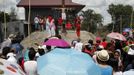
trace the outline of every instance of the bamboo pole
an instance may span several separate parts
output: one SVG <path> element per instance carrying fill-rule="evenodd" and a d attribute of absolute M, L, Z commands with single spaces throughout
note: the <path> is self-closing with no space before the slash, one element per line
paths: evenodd
<path fill-rule="evenodd" d="M 6 15 L 5 8 L 4 7 L 6 6 L 3 6 L 4 10 L 4 37 L 6 40 L 7 36 L 7 26 Z M 3 0 L 3 4 L 6 5 L 6 1 Z"/>
<path fill-rule="evenodd" d="M 65 5 L 65 0 L 62 0 L 62 6 L 64 9 Z"/>
<path fill-rule="evenodd" d="M 113 19 L 113 23 L 112 32 L 114 32 L 115 24 L 115 17 L 116 16 L 112 15 Z"/>
<path fill-rule="evenodd" d="M 28 20 L 28 35 L 30 35 L 30 26 L 31 14 L 31 0 L 29 0 L 29 7 Z"/>
<path fill-rule="evenodd" d="M 133 16 L 134 14 L 132 9 L 131 19 L 130 26 L 130 28 L 132 28 L 133 22 Z"/>
<path fill-rule="evenodd" d="M 7 38 L 7 25 L 6 16 L 5 9 L 4 11 L 4 37 Z"/>
<path fill-rule="evenodd" d="M 120 33 L 122 33 L 122 26 L 123 28 L 122 23 L 122 15 L 120 15 Z"/>

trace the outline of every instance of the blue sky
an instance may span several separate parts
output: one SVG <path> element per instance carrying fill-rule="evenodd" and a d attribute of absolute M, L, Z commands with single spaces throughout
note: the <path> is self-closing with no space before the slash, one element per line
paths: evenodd
<path fill-rule="evenodd" d="M 134 0 L 73 0 L 74 2 L 82 4 L 86 4 L 87 5 L 83 10 L 89 9 L 93 9 L 96 13 L 100 13 L 104 18 L 104 20 L 103 24 L 106 24 L 111 22 L 111 16 L 107 13 L 108 5 L 112 3 L 115 4 L 122 4 L 127 5 L 128 4 L 133 6 L 134 8 Z M 20 0 L 0 0 L 0 9 L 1 11 L 5 10 L 6 12 L 10 12 L 10 8 L 13 7 L 15 7 L 17 12 L 18 12 L 19 16 L 19 18 L 23 19 L 24 17 L 24 9 L 22 8 L 18 9 L 17 10 L 16 5 Z"/>

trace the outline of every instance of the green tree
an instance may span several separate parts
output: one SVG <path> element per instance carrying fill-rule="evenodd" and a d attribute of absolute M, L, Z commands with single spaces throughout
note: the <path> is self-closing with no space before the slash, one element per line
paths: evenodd
<path fill-rule="evenodd" d="M 112 20 L 114 24 L 113 23 L 114 27 L 114 30 L 120 32 L 121 32 L 123 28 L 128 27 L 130 27 L 131 17 L 132 12 L 133 10 L 132 6 L 126 5 L 120 5 L 122 4 L 117 5 L 111 4 L 110 6 L 109 4 L 109 9 L 107 10 L 110 15 L 112 16 Z M 111 23 L 110 25 L 112 25 Z"/>
<path fill-rule="evenodd" d="M 0 12 L 0 20 L 3 24 L 4 22 L 4 18 L 6 18 L 6 22 L 9 22 L 10 20 L 10 15 L 8 13 Z M 7 17 L 4 17 L 4 13 L 5 15 Z"/>
<path fill-rule="evenodd" d="M 90 9 L 86 11 L 82 11 L 81 17 L 82 16 L 83 16 L 82 29 L 86 30 L 93 33 L 96 32 L 97 28 L 97 25 L 102 25 L 102 21 L 103 17 L 99 14 L 96 14 L 93 10 Z"/>
<path fill-rule="evenodd" d="M 11 7 L 10 17 L 11 21 L 16 21 L 17 19 L 17 13 L 15 12 L 15 8 L 13 7 Z"/>

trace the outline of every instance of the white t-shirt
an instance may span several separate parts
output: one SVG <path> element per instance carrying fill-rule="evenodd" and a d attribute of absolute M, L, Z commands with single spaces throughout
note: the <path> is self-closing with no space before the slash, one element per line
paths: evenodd
<path fill-rule="evenodd" d="M 26 75 L 38 75 L 37 72 L 37 62 L 35 61 L 26 61 L 24 64 L 24 69 L 26 73 Z"/>
<path fill-rule="evenodd" d="M 75 49 L 79 51 L 82 51 L 83 43 L 79 42 L 80 43 L 76 43 L 74 50 Z"/>
<path fill-rule="evenodd" d="M 125 75 L 134 75 L 134 69 L 130 69 L 129 71 L 126 71 L 122 74 Z"/>
<path fill-rule="evenodd" d="M 123 72 L 119 71 L 120 72 L 114 72 L 113 75 L 123 75 Z"/>
<path fill-rule="evenodd" d="M 134 51 L 131 47 L 128 52 L 129 55 L 134 55 Z"/>
<path fill-rule="evenodd" d="M 37 17 L 35 17 L 34 20 L 35 23 L 39 23 L 39 18 Z"/>

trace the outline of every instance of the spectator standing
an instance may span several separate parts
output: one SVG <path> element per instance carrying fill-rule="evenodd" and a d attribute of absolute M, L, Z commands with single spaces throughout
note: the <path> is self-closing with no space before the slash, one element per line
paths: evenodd
<path fill-rule="evenodd" d="M 110 67 L 111 65 L 113 69 L 113 75 L 123 75 L 123 72 L 119 70 L 118 66 L 118 62 L 119 63 L 117 59 L 113 58 L 112 58 L 108 61 L 111 61 L 109 63 Z"/>
<path fill-rule="evenodd" d="M 51 37 L 51 34 L 50 23 L 52 19 L 53 18 L 49 15 L 46 20 L 46 29 L 48 37 Z"/>
<path fill-rule="evenodd" d="M 7 59 L 7 55 L 10 51 L 11 48 L 9 47 L 5 47 L 2 49 L 2 53 L 1 58 L 6 59 Z"/>
<path fill-rule="evenodd" d="M 42 32 L 44 29 L 44 20 L 45 19 L 41 18 L 39 19 L 40 29 Z"/>
<path fill-rule="evenodd" d="M 50 29 L 51 34 L 50 32 L 51 37 L 54 36 L 55 36 L 56 32 L 55 34 L 55 29 L 56 29 L 54 21 L 56 20 L 52 19 L 50 22 L 50 27 L 49 25 Z"/>
<path fill-rule="evenodd" d="M 38 30 L 39 28 L 39 17 L 37 16 L 34 18 L 34 22 L 35 30 Z"/>
<path fill-rule="evenodd" d="M 30 50 L 28 54 L 30 60 L 25 62 L 24 65 L 24 69 L 26 73 L 26 75 L 38 75 L 37 72 L 37 62 L 35 61 L 35 57 L 36 51 L 32 50 Z"/>
<path fill-rule="evenodd" d="M 100 44 L 101 45 L 105 48 L 104 49 L 107 47 L 107 43 L 105 37 Z"/>
<path fill-rule="evenodd" d="M 12 43 L 12 41 L 14 38 L 15 37 L 14 34 L 10 34 L 8 38 L 4 41 L 2 42 L 0 52 L 1 53 L 4 47 L 10 47 Z"/>
<path fill-rule="evenodd" d="M 83 44 L 80 39 L 78 39 L 78 43 L 75 44 L 75 48 L 73 48 L 79 51 L 82 52 L 83 46 Z"/>
<path fill-rule="evenodd" d="M 99 67 L 101 71 L 101 75 L 113 75 L 113 70 L 111 66 L 107 65 L 107 61 L 109 60 L 109 55 L 107 51 L 106 50 L 102 50 L 98 52 L 97 55 L 97 60 Z"/>
<path fill-rule="evenodd" d="M 6 60 L 12 63 L 17 63 L 16 57 L 16 53 L 15 55 L 14 51 L 10 51 L 7 55 L 7 57 L 8 59 Z"/>
<path fill-rule="evenodd" d="M 123 75 L 134 75 L 134 59 L 132 62 L 132 69 L 129 70 L 124 72 Z"/>

